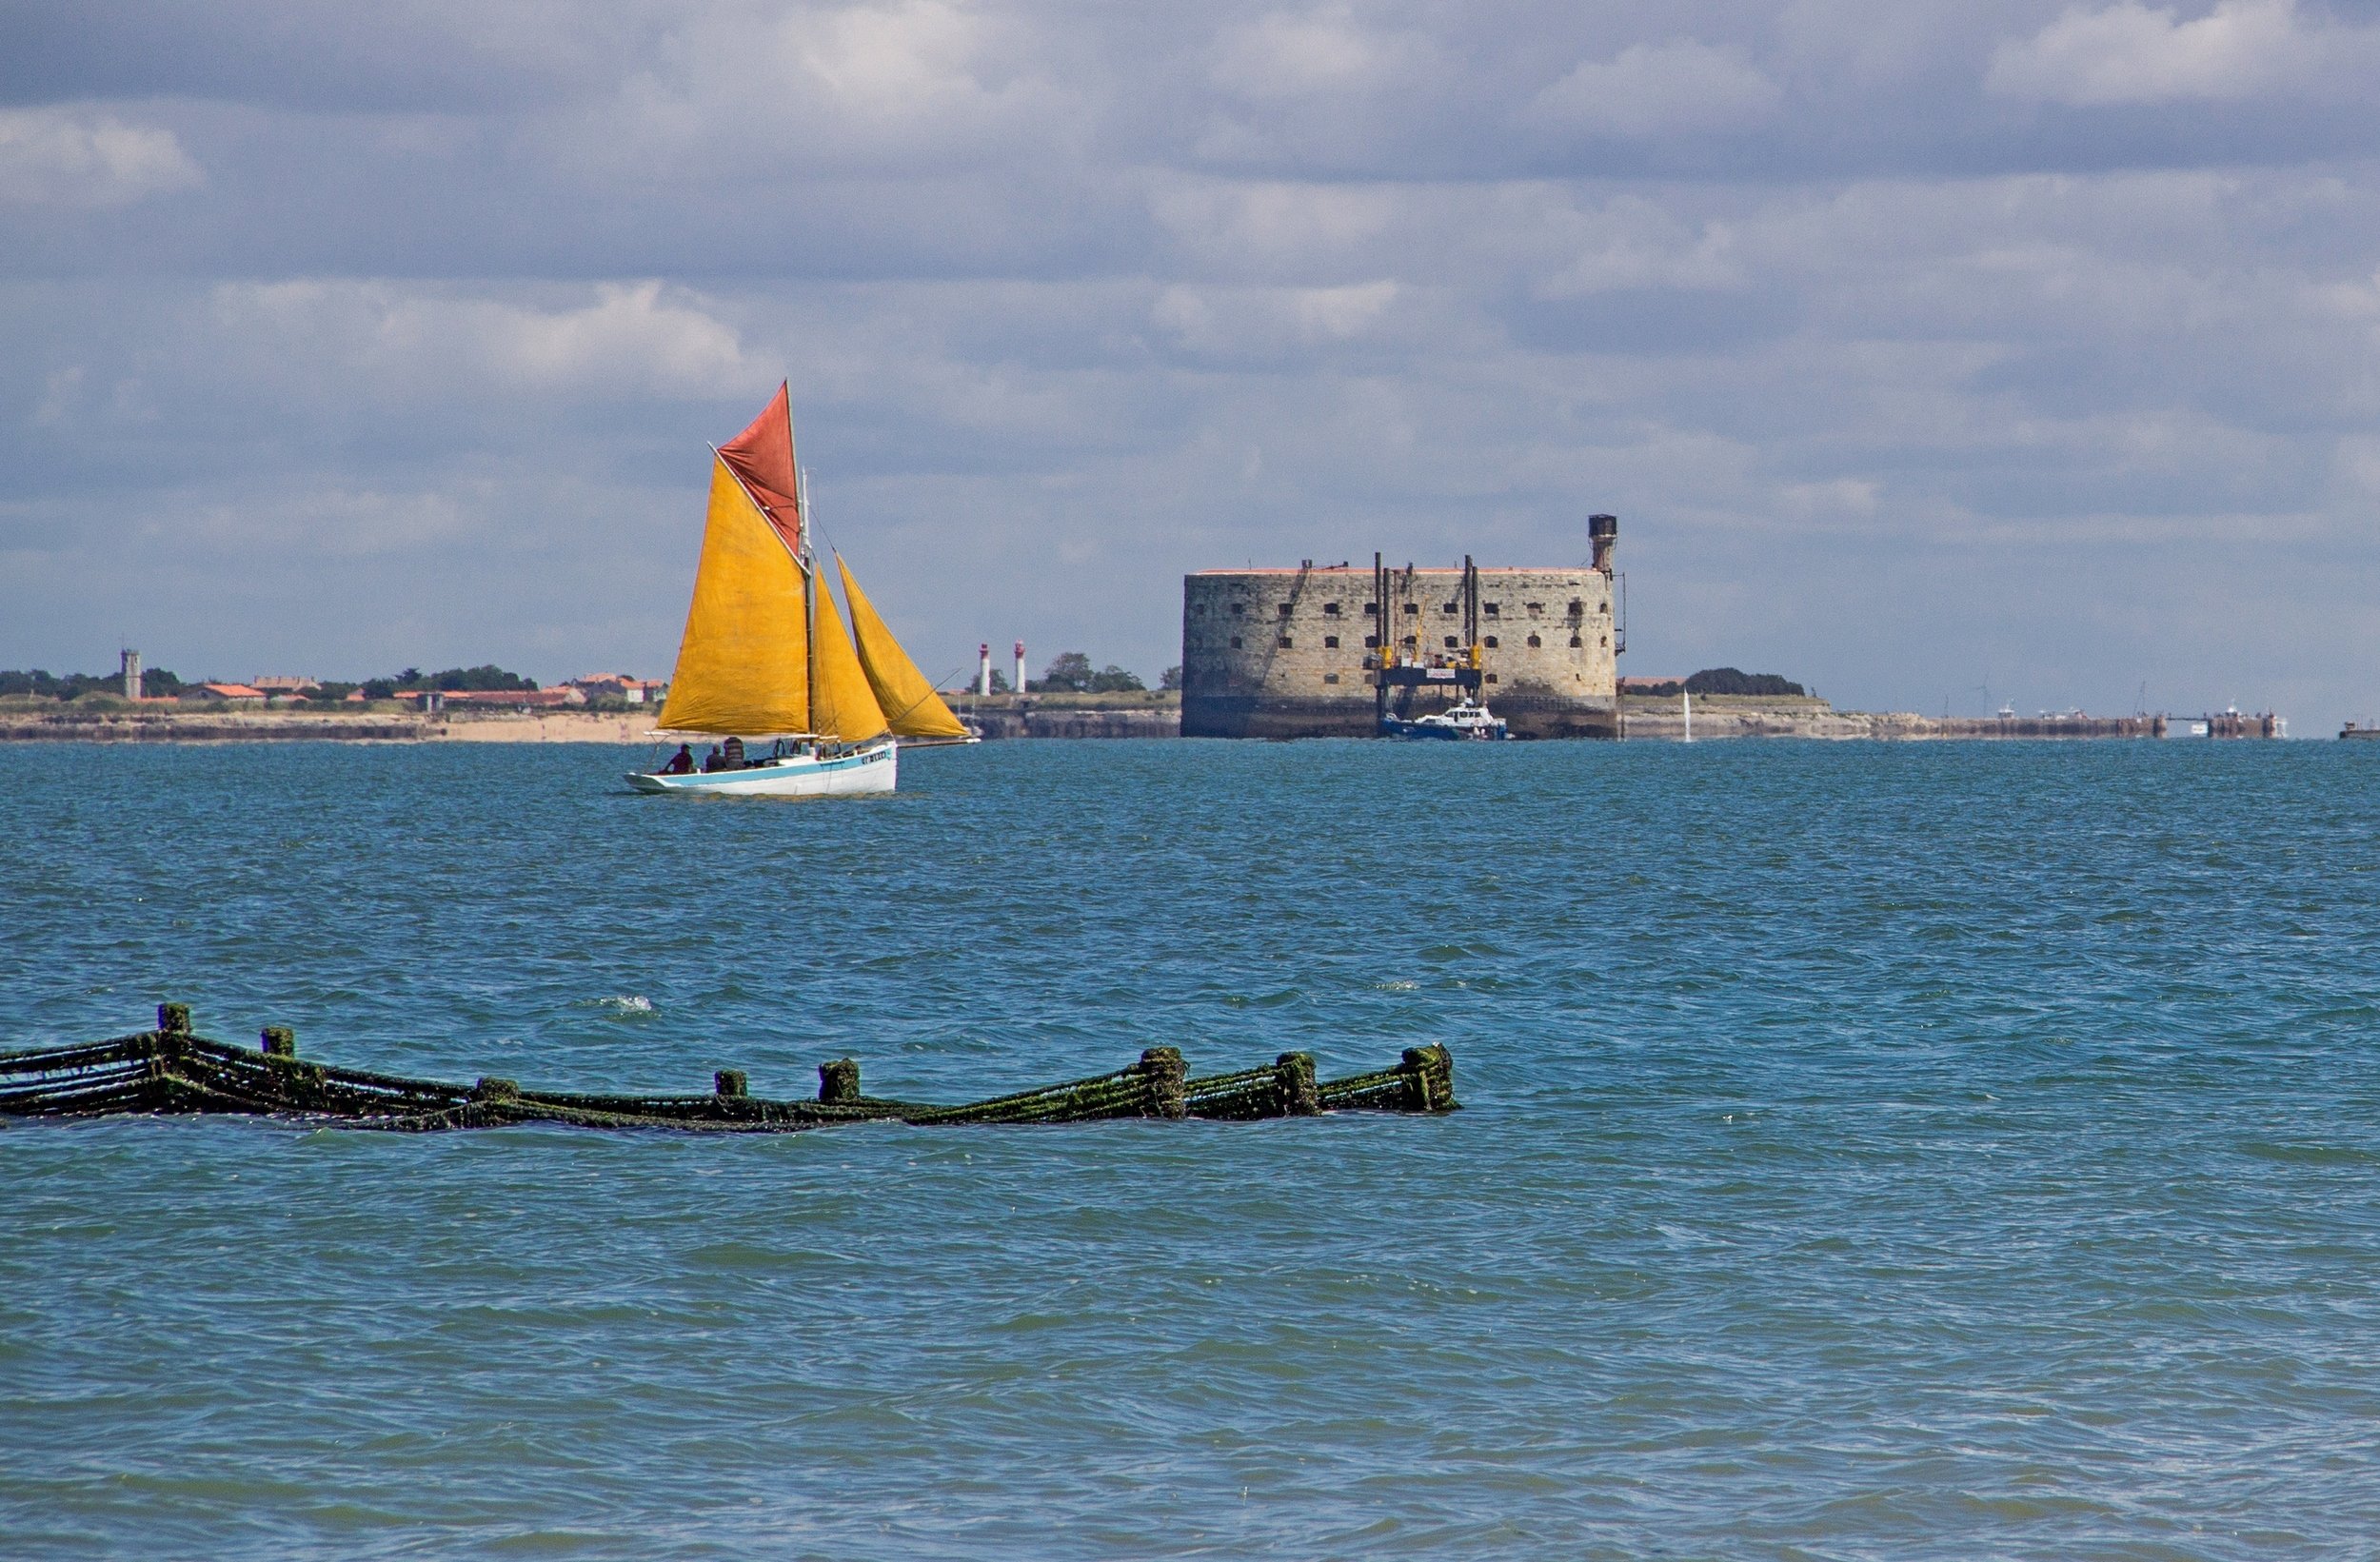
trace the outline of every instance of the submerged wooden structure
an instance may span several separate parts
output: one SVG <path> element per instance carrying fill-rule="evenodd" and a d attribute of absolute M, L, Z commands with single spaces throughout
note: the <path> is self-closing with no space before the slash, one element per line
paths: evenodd
<path fill-rule="evenodd" d="M 1395 1068 L 1327 1081 L 1318 1080 L 1310 1053 L 1283 1053 L 1272 1065 L 1193 1078 L 1178 1048 L 1150 1047 L 1135 1064 L 1113 1073 L 959 1105 L 936 1105 L 870 1097 L 861 1090 L 859 1064 L 847 1058 L 822 1064 L 816 1099 L 771 1099 L 749 1095 L 744 1071 L 719 1069 L 708 1095 L 632 1096 L 531 1091 L 507 1078 L 484 1077 L 468 1086 L 338 1067 L 298 1058 L 290 1030 L 267 1027 L 254 1050 L 196 1036 L 186 1004 L 160 1005 L 156 1029 L 98 1043 L 0 1055 L 0 1117 L 73 1117 L 116 1115 L 221 1114 L 264 1117 L 307 1124 L 411 1132 L 542 1124 L 593 1128 L 757 1133 L 795 1132 L 849 1122 L 888 1119 L 922 1126 L 1084 1122 L 1123 1118 L 1252 1120 L 1355 1110 L 1438 1114 L 1455 1110 L 1451 1055 L 1438 1044 L 1407 1049 Z"/>

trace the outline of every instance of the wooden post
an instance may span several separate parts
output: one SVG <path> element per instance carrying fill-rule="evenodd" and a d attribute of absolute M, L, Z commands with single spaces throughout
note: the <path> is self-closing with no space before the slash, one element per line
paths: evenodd
<path fill-rule="evenodd" d="M 476 1082 L 470 1094 L 474 1101 L 492 1102 L 517 1099 L 520 1092 L 516 1081 L 497 1077 L 482 1077 Z"/>
<path fill-rule="evenodd" d="M 273 1031 L 267 1031 L 268 1041 L 265 1060 L 268 1077 L 281 1098 L 281 1104 L 300 1110 L 313 1111 L 324 1107 L 327 1096 L 327 1075 L 322 1064 L 299 1060 L 295 1055 L 293 1039 L 279 1050 L 274 1050 Z M 284 1038 L 289 1034 L 286 1029 L 276 1028 Z"/>
<path fill-rule="evenodd" d="M 1179 1119 L 1187 1117 L 1186 1064 L 1180 1050 L 1173 1047 L 1152 1047 L 1142 1053 L 1138 1067 L 1143 1078 L 1147 1093 L 1144 1116 Z"/>
<path fill-rule="evenodd" d="M 191 1031 L 191 1014 L 188 1004 L 171 1002 L 159 1004 L 157 1012 L 157 1030 L 165 1035 L 188 1036 Z"/>
<path fill-rule="evenodd" d="M 855 1104 L 862 1098 L 860 1066 L 854 1058 L 841 1058 L 819 1065 L 820 1084 L 817 1099 L 823 1104 Z"/>
<path fill-rule="evenodd" d="M 1451 1056 L 1443 1046 L 1434 1045 L 1405 1049 L 1401 1056 L 1401 1071 L 1407 1075 L 1407 1110 L 1426 1113 L 1451 1110 L 1454 1104 Z"/>
<path fill-rule="evenodd" d="M 1311 1116 L 1319 1112 L 1315 1061 L 1311 1054 L 1300 1052 L 1287 1052 L 1279 1056 L 1276 1066 L 1277 1092 L 1279 1104 L 1285 1116 Z"/>
<path fill-rule="evenodd" d="M 715 1095 L 721 1097 L 740 1098 L 747 1097 L 747 1077 L 744 1071 L 733 1069 L 715 1070 L 714 1080 Z"/>
<path fill-rule="evenodd" d="M 295 1058 L 296 1054 L 293 1030 L 288 1027 L 265 1027 L 261 1033 L 261 1049 L 267 1057 Z"/>

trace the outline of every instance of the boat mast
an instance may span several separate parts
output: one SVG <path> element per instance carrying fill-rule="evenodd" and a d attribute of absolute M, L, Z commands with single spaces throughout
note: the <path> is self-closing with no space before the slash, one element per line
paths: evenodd
<path fill-rule="evenodd" d="M 796 502 L 801 543 L 795 559 L 803 576 L 805 620 L 805 705 L 808 724 L 815 729 L 818 724 L 818 620 L 817 602 L 818 581 L 812 544 L 811 509 L 806 470 L 796 465 Z"/>

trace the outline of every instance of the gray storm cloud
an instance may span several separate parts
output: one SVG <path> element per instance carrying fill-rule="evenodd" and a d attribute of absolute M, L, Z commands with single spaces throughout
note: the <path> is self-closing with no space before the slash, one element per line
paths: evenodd
<path fill-rule="evenodd" d="M 600 666 L 666 667 L 690 571 L 706 454 L 788 376 L 824 523 L 933 672 L 964 664 L 984 638 L 1165 667 L 1185 568 L 1320 556 L 1552 562 L 1582 557 L 1588 511 L 1622 514 L 1637 672 L 1770 665 L 1867 706 L 2134 705 L 2276 704 L 2309 727 L 2378 711 L 2380 209 L 2372 175 L 2380 34 L 2351 11 L 2276 0 L 2204 4 L 1343 5 L 1164 9 L 932 4 L 302 7 L 227 0 L 15 13 L 0 74 L 0 663 L 102 667 L 122 633 L 183 673 L 346 672 L 492 657 L 549 677 Z"/>

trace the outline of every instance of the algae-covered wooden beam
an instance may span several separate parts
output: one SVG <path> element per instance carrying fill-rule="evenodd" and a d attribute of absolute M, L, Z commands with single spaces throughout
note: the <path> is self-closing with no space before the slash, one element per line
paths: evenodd
<path fill-rule="evenodd" d="M 212 1113 L 281 1117 L 313 1123 L 417 1132 L 530 1124 L 621 1129 L 785 1133 L 854 1121 L 894 1119 L 920 1126 L 1080 1123 L 1121 1118 L 1245 1120 L 1360 1110 L 1434 1114 L 1456 1110 L 1451 1055 L 1440 1045 L 1409 1048 L 1394 1069 L 1319 1082 L 1311 1054 L 1284 1052 L 1270 1065 L 1193 1079 L 1179 1047 L 1152 1045 L 1125 1069 L 955 1106 L 874 1099 L 862 1094 L 859 1062 L 846 1057 L 821 1064 L 816 1100 L 782 1100 L 753 1096 L 743 1069 L 717 1069 L 708 1094 L 640 1096 L 534 1091 L 507 1078 L 483 1077 L 469 1086 L 340 1067 L 300 1058 L 289 1027 L 267 1026 L 254 1051 L 198 1037 L 187 1004 L 161 1003 L 155 1030 L 86 1045 L 0 1054 L 0 1116 L 37 1117 Z"/>

